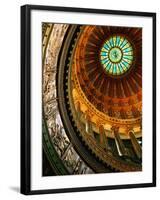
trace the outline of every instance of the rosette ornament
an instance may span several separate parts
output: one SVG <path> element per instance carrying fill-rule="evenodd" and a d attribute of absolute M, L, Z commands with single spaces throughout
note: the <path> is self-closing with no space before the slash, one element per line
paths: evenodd
<path fill-rule="evenodd" d="M 100 57 L 101 63 L 104 69 L 107 74 L 118 76 L 123 74 L 129 70 L 132 64 L 134 56 L 133 53 L 133 48 L 129 41 L 124 37 L 118 35 L 110 37 L 108 40 L 107 39 L 104 43 L 101 49 L 100 53 Z"/>

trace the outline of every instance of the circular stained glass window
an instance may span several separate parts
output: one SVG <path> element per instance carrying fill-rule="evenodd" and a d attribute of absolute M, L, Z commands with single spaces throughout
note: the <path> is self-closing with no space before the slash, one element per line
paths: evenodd
<path fill-rule="evenodd" d="M 112 36 L 106 41 L 105 42 L 102 47 L 100 53 L 100 57 L 101 63 L 103 67 L 108 74 L 115 75 L 121 75 L 128 71 L 133 61 L 133 49 L 131 45 L 128 40 L 124 37 L 120 36 Z"/>

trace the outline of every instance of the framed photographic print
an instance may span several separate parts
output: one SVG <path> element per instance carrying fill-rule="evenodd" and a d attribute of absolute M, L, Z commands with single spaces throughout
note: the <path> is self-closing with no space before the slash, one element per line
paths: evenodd
<path fill-rule="evenodd" d="M 65 192 L 85 191 L 128 188 L 149 187 L 156 186 L 156 14 L 154 13 L 76 8 L 29 5 L 21 6 L 21 194 L 35 194 Z"/>

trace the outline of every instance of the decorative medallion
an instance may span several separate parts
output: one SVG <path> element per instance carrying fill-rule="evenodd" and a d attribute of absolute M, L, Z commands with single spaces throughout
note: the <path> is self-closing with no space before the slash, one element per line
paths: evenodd
<path fill-rule="evenodd" d="M 117 76 L 123 74 L 129 70 L 133 62 L 134 55 L 133 48 L 129 41 L 124 37 L 116 35 L 111 37 L 107 40 L 106 40 L 101 49 L 100 54 L 100 60 L 103 67 L 107 73 L 108 74 Z"/>

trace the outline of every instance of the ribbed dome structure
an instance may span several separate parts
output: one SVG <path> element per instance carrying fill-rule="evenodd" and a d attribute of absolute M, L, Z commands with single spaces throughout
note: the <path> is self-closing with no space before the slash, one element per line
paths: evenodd
<path fill-rule="evenodd" d="M 78 47 L 75 53 L 74 58 L 76 64 L 77 76 L 79 80 L 80 85 L 83 91 L 90 102 L 99 110 L 103 112 L 112 117 L 116 117 L 124 119 L 131 118 L 139 117 L 141 114 L 142 88 L 142 62 L 141 57 L 142 39 L 141 30 L 137 28 L 114 27 L 94 26 L 86 26 L 83 31 L 83 34 L 81 34 L 79 41 L 77 45 Z"/>

